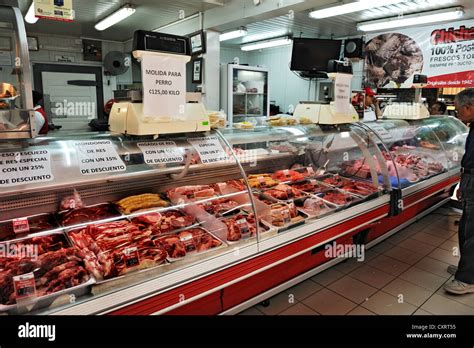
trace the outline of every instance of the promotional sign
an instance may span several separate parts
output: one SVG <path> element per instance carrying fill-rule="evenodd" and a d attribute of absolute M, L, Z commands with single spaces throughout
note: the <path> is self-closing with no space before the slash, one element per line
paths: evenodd
<path fill-rule="evenodd" d="M 143 104 L 143 113 L 145 117 L 157 120 L 161 118 L 168 120 L 179 119 L 180 114 L 184 116 L 186 99 L 186 76 L 185 72 L 186 66 L 186 61 L 181 57 L 145 55 L 142 58 Z"/>
<path fill-rule="evenodd" d="M 334 91 L 335 95 L 335 107 L 336 113 L 347 114 L 351 113 L 350 112 L 351 92 L 351 88 L 352 74 L 345 74 L 337 73 L 335 80 L 335 87 Z"/>
<path fill-rule="evenodd" d="M 466 20 L 451 23 L 437 24 L 431 26 L 410 28 L 379 34 L 368 34 L 365 51 L 366 55 L 365 59 L 367 75 L 366 83 L 385 88 L 412 88 L 414 74 L 428 75 L 428 87 L 436 88 L 453 87 L 474 87 L 474 20 Z"/>
<path fill-rule="evenodd" d="M 34 0 L 35 17 L 40 18 L 63 21 L 74 21 L 74 11 L 72 7 L 72 0 Z"/>
<path fill-rule="evenodd" d="M 156 142 L 142 142 L 137 144 L 144 156 L 144 162 L 150 165 L 172 163 L 178 163 L 184 161 L 183 153 L 182 149 L 178 148 L 174 141 L 158 141 Z"/>
<path fill-rule="evenodd" d="M 210 136 L 206 137 L 189 138 L 188 141 L 196 150 L 198 153 L 202 163 L 205 164 L 210 164 L 222 161 L 228 160 L 228 156 L 216 136 Z"/>
<path fill-rule="evenodd" d="M 51 181 L 54 179 L 51 169 L 51 160 L 49 151 L 47 150 L 38 149 L 38 150 L 16 152 L 0 153 L 0 188 L 28 184 L 33 184 Z"/>
<path fill-rule="evenodd" d="M 91 175 L 126 171 L 126 166 L 115 149 L 113 143 L 109 140 L 99 140 L 95 141 L 79 141 L 74 144 L 77 150 L 80 170 L 82 175 Z"/>

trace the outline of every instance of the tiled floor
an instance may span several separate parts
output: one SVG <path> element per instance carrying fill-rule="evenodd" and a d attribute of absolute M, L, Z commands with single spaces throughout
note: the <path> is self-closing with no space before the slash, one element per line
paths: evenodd
<path fill-rule="evenodd" d="M 453 223 L 458 217 L 456 212 L 446 207 L 438 210 L 367 251 L 365 260 L 361 262 L 351 258 L 271 298 L 269 306 L 265 307 L 259 304 L 241 313 L 248 315 L 401 315 L 474 315 L 474 294 L 459 296 L 449 295 L 441 287 L 453 278 L 446 270 L 449 264 L 458 264 L 457 226 Z"/>

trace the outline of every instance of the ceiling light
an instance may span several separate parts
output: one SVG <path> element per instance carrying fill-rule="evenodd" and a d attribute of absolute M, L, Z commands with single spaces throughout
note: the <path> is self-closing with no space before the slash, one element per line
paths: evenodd
<path fill-rule="evenodd" d="M 225 41 L 241 37 L 246 36 L 248 32 L 247 31 L 244 27 L 241 27 L 241 28 L 237 30 L 224 33 L 219 36 L 220 42 Z"/>
<path fill-rule="evenodd" d="M 128 17 L 134 13 L 135 13 L 136 9 L 132 6 L 128 4 L 116 11 L 111 14 L 103 19 L 95 25 L 95 29 L 99 31 L 105 30 L 106 29 L 114 25 Z"/>
<path fill-rule="evenodd" d="M 258 42 L 242 45 L 241 48 L 242 51 L 250 51 L 280 46 L 287 45 L 292 43 L 292 39 L 287 37 L 283 37 L 285 38 L 280 38 L 272 40 Z"/>
<path fill-rule="evenodd" d="M 32 1 L 30 6 L 24 18 L 27 23 L 34 24 L 38 21 L 39 18 L 35 16 L 34 3 L 34 1 Z"/>
<path fill-rule="evenodd" d="M 357 28 L 360 31 L 373 31 L 417 25 L 458 19 L 464 16 L 464 10 L 460 7 L 453 8 L 436 11 L 425 12 L 413 15 L 410 15 L 402 17 L 395 17 L 374 21 L 358 23 Z"/>
<path fill-rule="evenodd" d="M 316 19 L 326 18 L 336 16 L 342 15 L 355 12 L 359 12 L 364 10 L 371 9 L 378 7 L 389 5 L 406 1 L 407 0 L 376 0 L 378 1 L 370 0 L 360 0 L 355 2 L 338 5 L 310 12 L 309 16 Z"/>

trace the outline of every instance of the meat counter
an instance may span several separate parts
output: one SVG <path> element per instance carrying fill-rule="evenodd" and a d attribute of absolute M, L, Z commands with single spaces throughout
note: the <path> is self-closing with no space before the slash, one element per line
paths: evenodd
<path fill-rule="evenodd" d="M 304 247 L 308 250 L 340 237 L 349 236 L 356 228 L 341 228 L 348 222 L 362 221 L 360 227 L 401 211 L 384 208 L 399 203 L 402 197 L 450 178 L 457 178 L 466 128 L 454 118 L 443 118 L 411 123 L 396 121 L 329 127 L 310 125 L 275 127 L 260 127 L 250 130 L 227 129 L 198 134 L 182 134 L 153 139 L 104 134 L 84 134 L 73 137 L 48 137 L 0 144 L 0 251 L 0 312 L 5 313 L 62 314 L 139 314 L 145 300 L 155 302 L 153 313 L 165 313 L 188 305 L 261 272 L 269 267 L 256 261 L 286 248 L 293 247 L 316 237 L 319 241 Z M 216 313 L 222 311 L 220 300 L 212 302 Z M 272 261 L 275 265 L 284 261 L 277 258 Z M 337 235 L 325 232 L 338 229 Z M 295 252 L 285 259 L 298 256 Z"/>

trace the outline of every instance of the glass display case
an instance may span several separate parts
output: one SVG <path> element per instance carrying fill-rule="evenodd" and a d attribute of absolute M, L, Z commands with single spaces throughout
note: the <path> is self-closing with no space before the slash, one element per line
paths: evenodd
<path fill-rule="evenodd" d="M 10 139 L 33 138 L 38 132 L 34 120 L 30 66 L 26 33 L 21 12 L 18 8 L 3 6 L 0 5 L 0 21 L 2 24 L 0 30 L 1 53 L 0 57 L 3 68 L 0 72 L 0 139 Z"/>
<path fill-rule="evenodd" d="M 260 67 L 245 66 L 232 64 L 222 66 L 221 79 L 221 103 L 227 114 L 229 124 L 239 124 L 243 122 L 248 122 L 255 125 L 263 123 L 265 118 L 269 116 L 268 70 Z"/>
<path fill-rule="evenodd" d="M 68 314 L 89 314 L 116 307 L 213 273 L 265 252 L 265 242 L 277 247 L 285 237 L 287 242 L 313 234 L 359 213 L 389 202 L 392 189 L 415 183 L 411 176 L 423 172 L 418 182 L 452 169 L 460 163 L 449 159 L 443 150 L 453 151 L 462 145 L 465 127 L 454 119 L 445 118 L 437 121 L 425 121 L 418 125 L 396 121 L 328 127 L 313 125 L 277 127 L 257 127 L 251 130 L 232 129 L 158 138 L 134 138 L 104 134 L 84 134 L 73 137 L 40 138 L 17 142 L 0 142 L 0 169 L 4 174 L 0 180 L 0 247 L 3 253 L 0 258 L 0 311 L 7 313 L 54 313 L 69 310 Z M 406 152 L 422 157 L 409 172 L 401 158 Z M 438 152 L 431 149 L 424 142 L 439 146 Z M 448 134 L 440 139 L 440 126 Z"/>

